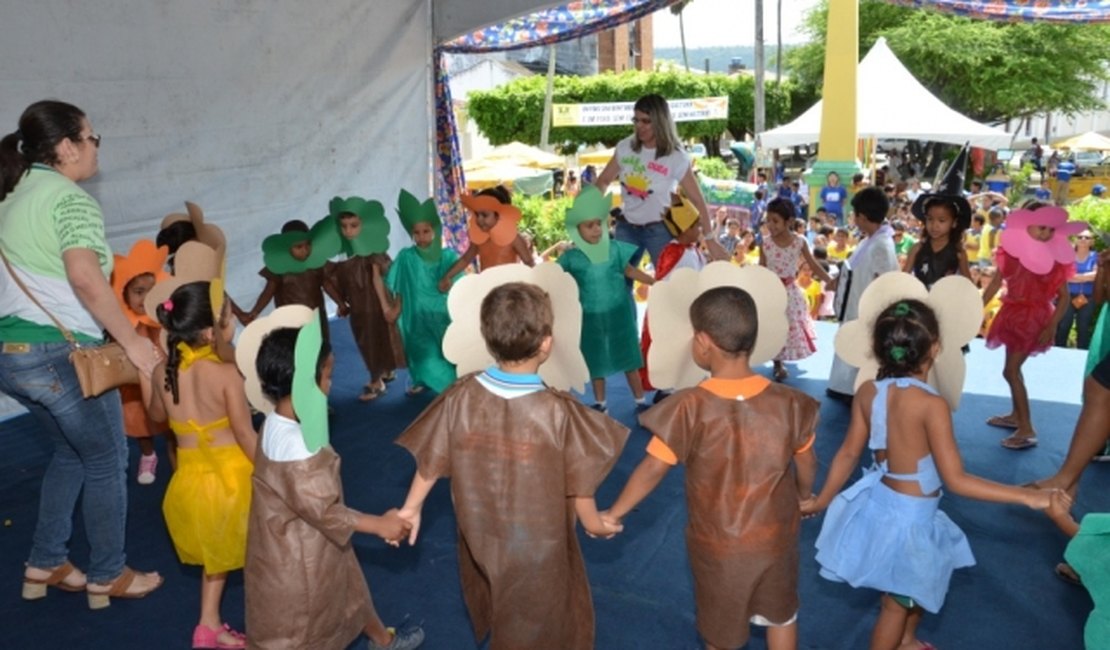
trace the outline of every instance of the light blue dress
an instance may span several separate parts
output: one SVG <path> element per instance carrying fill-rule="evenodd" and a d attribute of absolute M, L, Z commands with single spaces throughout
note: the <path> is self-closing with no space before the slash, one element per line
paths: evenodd
<path fill-rule="evenodd" d="M 917 481 L 924 495 L 939 490 L 941 483 L 932 455 L 927 455 L 918 461 L 917 471 L 912 474 L 891 474 L 885 462 L 873 465 L 858 482 L 839 494 L 829 506 L 816 544 L 820 575 L 830 580 L 909 597 L 929 612 L 937 613 L 943 604 L 952 572 L 958 568 L 974 566 L 975 560 L 963 531 L 938 507 L 940 494 L 931 497 L 900 494 L 881 482 L 883 476 L 905 481 Z M 892 384 L 900 388 L 915 386 L 935 395 L 936 391 L 930 386 L 911 378 L 891 378 L 874 382 L 877 390 L 872 407 L 869 448 L 873 451 L 887 448 L 887 393 Z"/>

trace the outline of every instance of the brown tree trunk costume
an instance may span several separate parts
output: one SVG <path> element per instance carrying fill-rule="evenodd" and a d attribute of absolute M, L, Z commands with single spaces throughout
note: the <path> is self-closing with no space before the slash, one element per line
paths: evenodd
<path fill-rule="evenodd" d="M 311 309 L 319 309 L 324 340 L 330 341 L 330 334 L 325 300 L 323 290 L 324 283 L 333 264 L 329 263 L 323 267 L 316 269 L 311 269 L 298 273 L 293 273 L 278 275 L 264 268 L 258 273 L 269 282 L 274 281 L 278 284 L 274 297 L 275 306 L 279 307 L 290 304 L 303 305 Z"/>
<path fill-rule="evenodd" d="M 362 569 L 350 543 L 358 513 L 344 506 L 340 476 L 340 457 L 329 447 L 325 447 L 312 457 L 301 461 L 273 462 L 262 453 L 261 443 L 255 461 L 244 581 L 246 590 L 246 619 L 250 647 L 272 649 L 345 648 L 374 617 L 373 605 Z"/>
<path fill-rule="evenodd" d="M 403 349 L 394 346 L 394 337 L 399 338 L 396 328 L 385 320 L 381 304 L 373 284 L 373 269 L 376 265 L 383 284 L 391 262 L 387 254 L 373 254 L 366 256 L 356 256 L 332 265 L 331 274 L 338 292 L 348 304 L 350 310 L 348 317 L 353 337 L 368 370 L 373 378 L 379 378 L 384 374 L 397 368 L 398 349 L 403 360 Z"/>
<path fill-rule="evenodd" d="M 584 406 L 569 395 L 549 388 L 509 399 L 494 395 L 472 375 L 453 384 L 402 434 L 397 443 L 412 452 L 423 477 L 451 477 L 451 490 L 459 527 L 459 560 L 462 591 L 478 641 L 491 634 L 490 649 L 574 649 L 594 647 L 594 614 L 584 564 L 577 538 L 573 496 L 591 497 L 618 458 L 629 431 L 615 421 Z"/>

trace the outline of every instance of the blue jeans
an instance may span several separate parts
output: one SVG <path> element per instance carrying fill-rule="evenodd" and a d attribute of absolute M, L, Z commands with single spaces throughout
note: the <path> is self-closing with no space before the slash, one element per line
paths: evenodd
<path fill-rule="evenodd" d="M 107 582 L 120 576 L 125 563 L 124 544 L 127 503 L 126 480 L 127 450 L 122 424 L 122 409 L 118 391 L 110 391 L 97 398 L 83 399 L 72 364 L 68 361 L 69 347 L 64 343 L 31 343 L 29 352 L 0 353 L 0 389 L 31 411 L 55 449 L 44 475 L 40 496 L 39 513 L 28 563 L 32 567 L 48 569 L 66 563 L 77 498 L 82 495 L 82 513 L 90 550 L 90 562 L 86 572 L 89 582 Z"/>
<path fill-rule="evenodd" d="M 1054 344 L 1060 347 L 1066 347 L 1072 325 L 1075 323 L 1077 331 L 1077 349 L 1084 350 L 1089 349 L 1094 311 L 1094 300 L 1088 296 L 1088 302 L 1077 310 L 1070 301 L 1076 294 L 1071 294 L 1063 317 L 1057 327 Z"/>
<path fill-rule="evenodd" d="M 616 224 L 615 239 L 645 248 L 652 261 L 653 265 L 657 264 L 662 250 L 673 238 L 662 221 L 655 222 L 642 226 L 631 224 L 619 219 Z M 640 259 L 633 260 L 633 265 L 638 266 Z"/>

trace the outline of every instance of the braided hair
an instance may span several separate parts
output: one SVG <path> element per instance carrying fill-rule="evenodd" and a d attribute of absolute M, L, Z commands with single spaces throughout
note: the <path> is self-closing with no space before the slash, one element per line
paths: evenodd
<path fill-rule="evenodd" d="M 879 314 L 874 327 L 872 351 L 879 364 L 877 378 L 906 377 L 917 372 L 929 361 L 933 345 L 939 341 L 939 328 L 935 313 L 929 306 L 918 300 L 903 300 L 890 305 Z"/>
<path fill-rule="evenodd" d="M 174 291 L 170 299 L 157 306 L 155 315 L 167 334 L 168 353 L 164 388 L 172 394 L 174 404 L 179 404 L 178 371 L 180 363 L 180 353 L 177 348 L 178 342 L 194 347 L 203 344 L 203 330 L 214 327 L 209 288 L 210 283 L 206 281 L 199 281 L 183 285 Z"/>

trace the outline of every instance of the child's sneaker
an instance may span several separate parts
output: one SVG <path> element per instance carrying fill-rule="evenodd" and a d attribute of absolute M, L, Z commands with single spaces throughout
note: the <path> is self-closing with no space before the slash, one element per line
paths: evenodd
<path fill-rule="evenodd" d="M 607 404 L 604 402 L 598 402 L 589 407 L 590 408 L 601 413 L 606 414 L 608 413 Z"/>
<path fill-rule="evenodd" d="M 141 455 L 138 469 L 137 482 L 142 485 L 151 485 L 155 480 L 156 476 L 155 472 L 157 464 L 157 456 L 155 452 L 149 455 Z"/>
<path fill-rule="evenodd" d="M 393 636 L 391 642 L 385 646 L 378 645 L 372 639 L 368 640 L 368 650 L 411 650 L 417 648 L 422 644 L 425 635 L 422 629 L 418 626 L 409 626 L 406 630 L 400 631 L 391 628 L 387 628 Z"/>

